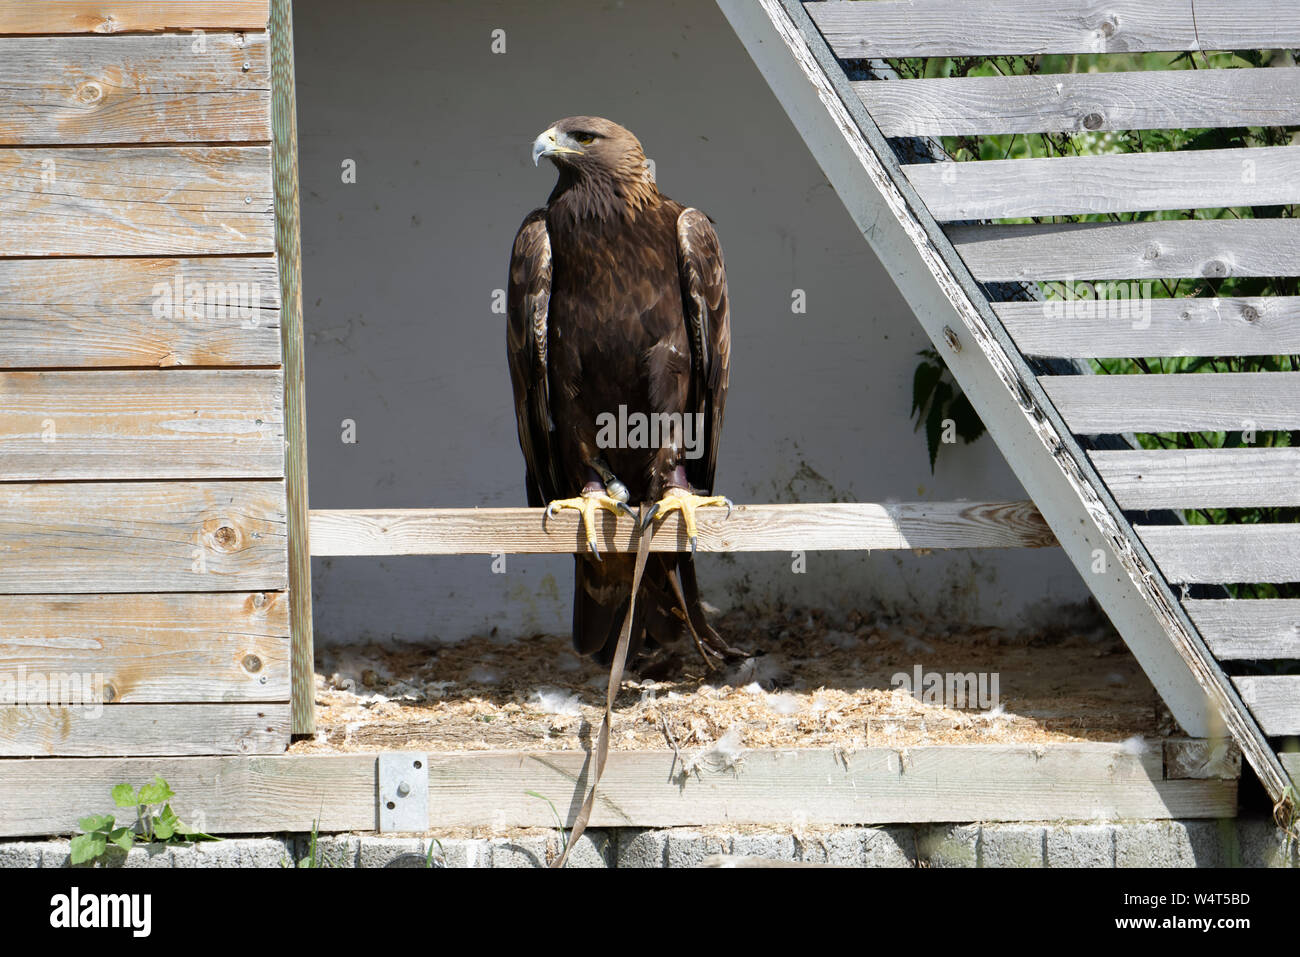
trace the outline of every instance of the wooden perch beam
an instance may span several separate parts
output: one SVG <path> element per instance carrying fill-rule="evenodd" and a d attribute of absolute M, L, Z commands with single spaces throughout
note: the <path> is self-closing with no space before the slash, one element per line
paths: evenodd
<path fill-rule="evenodd" d="M 729 519 L 721 508 L 699 511 L 699 551 L 766 551 L 983 548 L 996 547 L 1045 547 L 1057 542 L 1031 501 L 984 503 L 952 502 L 884 504 L 854 503 L 750 505 L 736 507 Z M 577 513 L 566 510 L 543 522 L 542 508 L 435 508 L 375 510 L 310 510 L 309 537 L 313 556 L 480 554 L 511 553 L 569 553 L 586 550 Z M 632 520 L 603 513 L 597 530 L 601 552 L 635 552 L 637 539 Z M 673 513 L 659 525 L 651 548 L 656 551 L 683 551 L 690 548 L 678 515 Z"/>

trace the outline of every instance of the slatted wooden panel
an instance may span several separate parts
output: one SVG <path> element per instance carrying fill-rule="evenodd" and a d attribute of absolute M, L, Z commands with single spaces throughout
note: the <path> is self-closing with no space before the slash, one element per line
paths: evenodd
<path fill-rule="evenodd" d="M 1293 599 L 1255 600 L 1205 599 L 1184 601 L 1184 606 L 1217 657 L 1224 660 L 1243 659 L 1275 659 L 1300 658 L 1300 600 Z"/>
<path fill-rule="evenodd" d="M 1300 275 L 1300 219 L 1226 220 L 1182 220 L 1133 223 L 1089 223 L 952 226 L 946 232 L 976 279 L 1000 281 L 1083 279 L 1130 280 L 1185 278 L 1268 277 Z"/>
<path fill-rule="evenodd" d="M 1120 282 L 1102 298 L 994 303 L 993 308 L 1022 352 L 1032 356 L 1069 358 L 1285 355 L 1300 352 L 1300 297 L 1230 297 L 1187 299 L 1158 299 L 1144 298 L 1152 290 Z"/>
<path fill-rule="evenodd" d="M 277 366 L 280 361 L 280 294 L 275 260 L 268 258 L 223 257 L 180 259 L 36 259 L 0 260 L 0 368 L 34 368 L 218 366 Z"/>
<path fill-rule="evenodd" d="M 1011 54 L 1137 52 L 1287 48 L 1300 46 L 1300 26 L 1292 0 L 1194 0 L 1129 0 L 1084 0 L 1049 5 L 1037 0 L 844 0 L 806 3 L 805 7 L 837 55 L 850 58 L 934 56 L 981 56 Z"/>
<path fill-rule="evenodd" d="M 1293 70 L 1203 69 L 1136 72 L 947 78 L 856 82 L 853 87 L 885 134 L 894 137 L 1230 127 L 1241 126 L 1284 126 L 1300 124 L 1300 80 Z"/>
<path fill-rule="evenodd" d="M 199 38 L 183 35 L 121 37 L 108 44 L 96 37 L 0 38 L 0 146 L 110 143 L 270 141 L 269 64 L 266 34 L 212 33 Z"/>
<path fill-rule="evenodd" d="M 944 221 L 1228 207 L 1281 205 L 1300 202 L 1300 148 L 1285 147 L 1115 154 L 909 165 L 903 169 L 936 219 Z"/>
<path fill-rule="evenodd" d="M 266 28 L 269 14 L 269 0 L 0 0 L 0 34 L 52 34 L 146 32 L 216 28 L 247 30 L 262 30 Z"/>
<path fill-rule="evenodd" d="M 1142 212 L 1215 210 L 1300 204 L 1300 147 L 1111 154 L 910 165 L 901 170 L 931 214 L 941 222 L 964 222 L 945 230 L 973 277 L 986 281 L 1102 280 L 1121 283 L 1083 300 L 990 304 L 1017 348 L 1026 356 L 1067 359 L 1292 355 L 1300 353 L 1300 298 L 1152 299 L 1149 283 L 1159 280 L 1294 277 L 1300 266 L 1300 223 L 1290 219 L 1181 217 L 1140 223 L 994 225 L 979 221 Z M 1049 5 L 1032 0 L 875 0 L 868 2 L 813 2 L 802 5 L 837 56 L 859 58 L 1111 53 L 1291 48 L 1300 38 L 1295 4 L 1276 0 L 1080 0 Z M 1103 71 L 1076 75 L 1001 76 L 855 82 L 850 88 L 887 137 L 963 136 L 1295 125 L 1300 122 L 1300 70 L 1287 69 L 1207 69 L 1112 73 Z M 1039 383 L 1070 431 L 1079 434 L 1300 429 L 1300 373 L 1040 376 Z M 1300 448 L 1092 450 L 1088 457 L 1117 504 L 1126 511 L 1300 507 Z M 1294 524 L 1161 525 L 1135 529 L 1163 576 L 1172 583 L 1284 583 L 1300 581 L 1300 534 Z M 1185 600 L 1185 611 L 1219 660 L 1300 658 L 1300 600 Z M 1232 679 L 1261 730 L 1270 735 L 1300 734 L 1300 676 L 1268 675 Z"/>
<path fill-rule="evenodd" d="M 1300 448 L 1230 449 L 1094 450 L 1090 454 L 1093 463 L 1122 508 L 1130 510 L 1286 506 L 1300 506 Z"/>
<path fill-rule="evenodd" d="M 0 706 L 0 752 L 7 755 L 236 754 L 282 751 L 289 740 L 290 659 L 280 295 L 271 164 L 271 80 L 268 0 L 221 2 L 0 2 L 0 449 L 0 702 L 7 676 L 43 677 Z M 103 699 L 92 709 L 65 706 L 60 680 L 92 674 Z"/>

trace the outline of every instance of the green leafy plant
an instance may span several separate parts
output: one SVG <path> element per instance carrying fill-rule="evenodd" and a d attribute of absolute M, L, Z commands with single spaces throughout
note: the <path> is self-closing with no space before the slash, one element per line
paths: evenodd
<path fill-rule="evenodd" d="M 163 778 L 156 775 L 153 781 L 136 789 L 125 783 L 116 785 L 111 792 L 116 807 L 135 811 L 134 823 L 118 825 L 114 814 L 91 815 L 80 819 L 78 823 L 82 833 L 71 838 L 71 861 L 74 865 L 96 860 L 106 855 L 110 844 L 128 853 L 135 844 L 170 843 L 180 844 L 201 841 L 214 841 L 220 839 L 188 827 L 181 822 L 169 802 L 176 796 Z"/>
<path fill-rule="evenodd" d="M 916 419 L 916 429 L 925 428 L 931 470 L 933 475 L 939 447 L 948 428 L 966 444 L 977 440 L 985 431 L 985 427 L 967 398 L 955 381 L 936 350 L 928 349 L 918 353 L 922 358 L 914 373 L 911 415 Z"/>

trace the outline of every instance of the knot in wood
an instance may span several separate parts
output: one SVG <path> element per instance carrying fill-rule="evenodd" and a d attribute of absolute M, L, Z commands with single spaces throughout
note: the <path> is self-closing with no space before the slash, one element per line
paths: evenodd
<path fill-rule="evenodd" d="M 103 89 L 99 83 L 92 81 L 88 81 L 81 84 L 77 87 L 75 95 L 78 102 L 89 105 L 96 103 L 103 98 Z"/>
<path fill-rule="evenodd" d="M 220 525 L 213 533 L 212 537 L 215 544 L 220 547 L 228 549 L 234 546 L 237 541 L 238 537 L 236 530 L 232 527 L 228 525 Z"/>
<path fill-rule="evenodd" d="M 111 703 L 116 700 L 117 696 L 116 690 L 112 684 L 104 683 L 102 690 L 102 699 L 104 703 Z"/>
<path fill-rule="evenodd" d="M 1089 112 L 1083 119 L 1083 126 L 1089 130 L 1096 130 L 1100 129 L 1104 122 L 1104 117 L 1102 113 L 1098 112 Z"/>
<path fill-rule="evenodd" d="M 242 662 L 243 667 L 251 673 L 255 673 L 261 670 L 262 666 L 262 661 L 256 654 L 248 654 L 243 657 Z"/>
<path fill-rule="evenodd" d="M 1213 260 L 1204 265 L 1202 272 L 1203 276 L 1210 278 L 1218 278 L 1225 277 L 1230 273 L 1227 264 L 1221 260 Z"/>
<path fill-rule="evenodd" d="M 1152 243 L 1147 246 L 1143 253 L 1143 258 L 1147 260 L 1154 260 L 1159 258 L 1161 254 L 1161 250 L 1158 244 Z"/>
<path fill-rule="evenodd" d="M 961 342 L 956 333 L 950 326 L 944 326 L 943 332 L 944 341 L 954 353 L 960 353 L 962 348 Z"/>
<path fill-rule="evenodd" d="M 1113 37 L 1118 30 L 1118 22 L 1116 18 L 1112 17 L 1108 17 L 1101 22 L 1098 29 L 1102 37 L 1107 38 Z"/>
<path fill-rule="evenodd" d="M 1242 311 L 1242 318 L 1247 322 L 1252 323 L 1257 321 L 1260 317 L 1260 311 L 1255 307 L 1247 304 Z"/>

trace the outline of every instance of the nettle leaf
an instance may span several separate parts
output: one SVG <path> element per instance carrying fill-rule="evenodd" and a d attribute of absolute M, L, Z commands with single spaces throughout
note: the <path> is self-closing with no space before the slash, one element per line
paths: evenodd
<path fill-rule="evenodd" d="M 78 824 L 82 831 L 89 833 L 99 831 L 105 831 L 113 827 L 115 820 L 114 816 L 109 814 L 95 815 L 84 817 L 78 820 Z"/>
<path fill-rule="evenodd" d="M 935 387 L 938 383 L 944 371 L 942 367 L 928 362 L 922 362 L 917 367 L 914 374 L 912 404 L 911 415 L 915 416 L 924 410 L 932 397 Z"/>
<path fill-rule="evenodd" d="M 123 783 L 116 786 L 112 789 L 112 797 L 116 806 L 125 808 L 130 807 L 136 807 L 140 802 L 136 794 L 135 789 L 128 784 Z"/>
<path fill-rule="evenodd" d="M 139 793 L 139 803 L 149 805 L 162 804 L 176 796 L 161 776 L 156 776 L 153 782 L 142 786 Z"/>
<path fill-rule="evenodd" d="M 112 830 L 107 839 L 124 850 L 128 851 L 134 846 L 134 834 L 131 828 L 123 826 Z"/>
<path fill-rule="evenodd" d="M 70 863 L 75 865 L 87 862 L 103 855 L 107 847 L 106 835 L 98 831 L 94 833 L 80 835 L 72 839 L 70 849 Z"/>
<path fill-rule="evenodd" d="M 986 427 L 974 409 L 965 393 L 960 393 L 949 406 L 949 417 L 953 419 L 957 434 L 965 443 L 974 442 L 984 434 Z"/>

